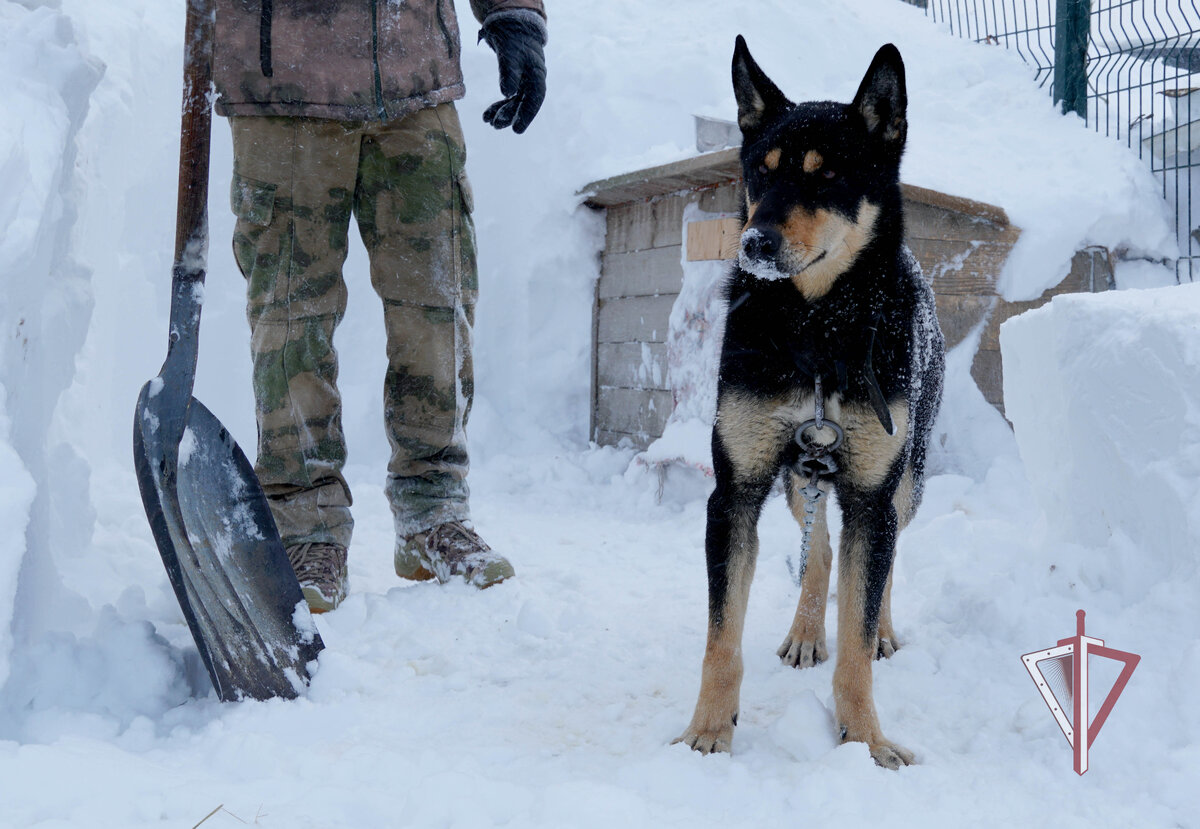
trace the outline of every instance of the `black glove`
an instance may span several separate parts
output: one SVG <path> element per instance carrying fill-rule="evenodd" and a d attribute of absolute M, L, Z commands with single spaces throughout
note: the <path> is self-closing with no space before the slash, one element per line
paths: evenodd
<path fill-rule="evenodd" d="M 514 133 L 520 134 L 525 131 L 540 109 L 546 94 L 546 71 L 543 48 L 547 41 L 547 32 L 545 22 L 539 13 L 528 9 L 517 9 L 491 13 L 484 21 L 479 39 L 486 41 L 497 55 L 499 64 L 500 89 L 504 99 L 489 106 L 482 116 L 485 121 L 499 130 L 512 125 Z"/>

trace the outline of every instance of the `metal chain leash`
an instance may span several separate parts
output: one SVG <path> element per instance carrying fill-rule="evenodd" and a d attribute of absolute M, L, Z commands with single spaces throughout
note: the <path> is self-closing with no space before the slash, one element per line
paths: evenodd
<path fill-rule="evenodd" d="M 797 428 L 794 439 L 802 452 L 793 467 L 795 474 L 802 478 L 807 476 L 808 482 L 800 492 L 805 501 L 802 528 L 800 560 L 798 568 L 789 554 L 787 561 L 789 572 L 797 587 L 801 586 L 807 566 L 810 547 L 819 502 L 828 493 L 819 484 L 829 481 L 839 467 L 831 454 L 840 447 L 844 439 L 844 431 L 835 421 L 825 419 L 822 381 L 819 375 L 815 378 L 815 410 L 813 418 L 804 422 Z M 835 438 L 831 443 L 817 443 L 815 435 L 827 428 L 834 430 Z"/>

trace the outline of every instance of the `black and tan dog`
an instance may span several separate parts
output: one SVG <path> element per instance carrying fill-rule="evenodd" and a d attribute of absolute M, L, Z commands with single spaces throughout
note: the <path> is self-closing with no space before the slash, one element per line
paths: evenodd
<path fill-rule="evenodd" d="M 904 242 L 899 166 L 906 135 L 906 92 L 902 57 L 890 43 L 877 52 L 852 103 L 791 103 L 757 65 L 739 35 L 733 59 L 733 80 L 743 137 L 742 158 L 746 197 L 741 252 L 728 283 L 728 315 L 720 364 L 717 414 L 712 441 L 716 488 L 708 503 L 706 546 L 709 592 L 709 626 L 699 699 L 690 725 L 678 740 L 703 753 L 729 750 L 738 714 L 742 674 L 741 637 L 758 548 L 756 525 L 765 499 L 782 470 L 790 510 L 803 524 L 806 485 L 836 492 L 843 516 L 838 575 L 838 650 L 833 682 L 841 740 L 866 742 L 876 763 L 893 768 L 912 762 L 913 754 L 883 737 L 872 695 L 872 659 L 891 655 L 896 645 L 890 614 L 890 577 L 898 533 L 914 515 L 922 494 L 926 448 L 941 397 L 945 350 L 931 291 Z M 818 498 L 811 552 L 794 621 L 778 653 L 785 664 L 803 668 L 826 660 L 824 617 L 832 557 L 823 500 Z"/>

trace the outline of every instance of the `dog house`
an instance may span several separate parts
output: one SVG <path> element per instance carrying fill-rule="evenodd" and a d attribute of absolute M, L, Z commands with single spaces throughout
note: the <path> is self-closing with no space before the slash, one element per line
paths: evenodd
<path fill-rule="evenodd" d="M 702 336 L 706 326 L 702 310 L 677 309 L 687 268 L 703 263 L 726 263 L 736 257 L 740 233 L 740 161 L 737 147 L 708 152 L 692 158 L 593 182 L 580 191 L 586 205 L 606 213 L 606 239 L 594 301 L 591 436 L 600 445 L 615 445 L 626 439 L 642 449 L 661 436 L 673 410 L 681 401 L 679 383 L 672 384 L 668 348 L 673 310 Z M 1041 304 L 1058 293 L 1104 290 L 1112 286 L 1112 272 L 1106 250 L 1098 248 L 1077 252 L 1068 277 L 1036 301 L 1011 303 L 996 294 L 996 280 L 1020 232 L 999 207 L 904 183 L 907 242 L 933 285 L 941 324 L 949 349 L 961 343 L 982 321 L 986 321 L 972 365 L 972 375 L 985 398 L 1003 413 L 1002 370 L 998 333 L 1002 321 Z"/>

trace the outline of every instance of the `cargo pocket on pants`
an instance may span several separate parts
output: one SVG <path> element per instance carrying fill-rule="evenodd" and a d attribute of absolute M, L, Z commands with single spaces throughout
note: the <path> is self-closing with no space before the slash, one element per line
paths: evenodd
<path fill-rule="evenodd" d="M 273 220 L 276 185 L 247 178 L 235 172 L 232 178 L 230 196 L 231 209 L 237 219 L 233 239 L 233 253 L 238 266 L 244 278 L 251 279 L 263 237 Z"/>

